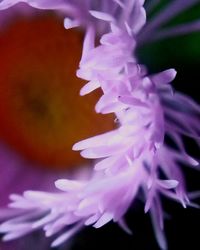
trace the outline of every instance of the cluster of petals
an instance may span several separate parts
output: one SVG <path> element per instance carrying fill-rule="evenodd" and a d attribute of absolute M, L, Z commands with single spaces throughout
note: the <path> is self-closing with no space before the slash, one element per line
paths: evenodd
<path fill-rule="evenodd" d="M 47 237 L 51 236 L 60 232 L 60 236 L 53 241 L 52 246 L 57 246 L 67 240 L 85 225 L 92 225 L 97 228 L 102 226 L 112 220 L 116 222 L 127 232 L 131 233 L 123 218 L 126 212 L 135 199 L 140 198 L 145 202 L 145 212 L 150 212 L 156 237 L 162 250 L 167 248 L 163 230 L 163 211 L 160 197 L 163 195 L 180 203 L 184 206 L 198 206 L 189 199 L 194 198 L 194 194 L 187 194 L 184 178 L 181 170 L 180 163 L 185 163 L 189 166 L 196 168 L 198 165 L 198 161 L 189 156 L 185 149 L 182 136 L 190 137 L 198 142 L 200 134 L 199 124 L 200 107 L 188 97 L 182 94 L 174 92 L 170 84 L 176 76 L 176 72 L 173 68 L 154 75 L 149 75 L 145 66 L 139 64 L 135 55 L 135 49 L 138 35 L 146 21 L 145 13 L 142 0 L 106 1 L 79 1 L 67 1 L 27 0 L 26 2 L 36 8 L 60 9 L 69 14 L 65 21 L 65 28 L 72 28 L 84 24 L 85 34 L 82 57 L 77 72 L 77 76 L 89 82 L 82 88 L 80 94 L 85 95 L 98 88 L 102 89 L 103 93 L 95 108 L 96 112 L 104 114 L 114 113 L 116 117 L 116 128 L 112 131 L 78 142 L 74 145 L 73 150 L 80 150 L 83 157 L 95 160 L 93 175 L 87 180 L 82 181 L 62 179 L 54 183 L 60 192 L 54 193 L 27 191 L 22 195 L 11 195 L 10 210 L 5 211 L 4 218 L 10 218 L 0 226 L 0 232 L 5 233 L 4 240 L 14 239 L 40 228 L 43 228 Z M 6 8 L 18 1 L 3 0 L 0 4 L 0 8 Z M 169 136 L 176 145 L 176 149 L 165 142 L 165 136 Z M 97 46 L 96 37 L 100 38 Z"/>

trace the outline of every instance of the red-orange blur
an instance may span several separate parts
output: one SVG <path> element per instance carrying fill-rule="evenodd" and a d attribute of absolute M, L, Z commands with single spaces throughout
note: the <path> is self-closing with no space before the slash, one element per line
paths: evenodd
<path fill-rule="evenodd" d="M 76 77 L 76 72 L 81 54 L 83 37 L 81 32 L 72 30 L 65 30 L 62 23 L 54 15 L 49 16 L 40 16 L 28 19 L 20 19 L 16 20 L 0 34 L 0 53 L 1 57 L 0 64 L 0 138 L 25 158 L 45 167 L 54 168 L 66 168 L 81 165 L 83 161 L 78 152 L 73 152 L 71 148 L 74 143 L 80 140 L 113 129 L 113 117 L 110 116 L 106 118 L 96 114 L 93 108 L 101 93 L 97 92 L 85 97 L 79 97 L 79 90 L 85 83 Z"/>

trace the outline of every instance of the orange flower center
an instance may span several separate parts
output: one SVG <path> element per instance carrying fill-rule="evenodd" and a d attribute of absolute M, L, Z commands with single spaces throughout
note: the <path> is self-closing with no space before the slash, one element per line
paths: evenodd
<path fill-rule="evenodd" d="M 69 167 L 81 164 L 83 160 L 77 152 L 73 152 L 71 148 L 74 143 L 80 140 L 109 130 L 113 128 L 113 117 L 106 118 L 96 114 L 94 110 L 94 106 L 100 95 L 99 91 L 86 97 L 79 97 L 79 90 L 85 83 L 76 77 L 76 71 L 81 55 L 83 36 L 81 32 L 72 30 L 65 30 L 61 21 L 52 15 L 24 19 L 18 19 L 0 33 L 0 53 L 1 57 L 0 64 L 0 138 L 27 159 L 44 166 L 54 168 Z"/>

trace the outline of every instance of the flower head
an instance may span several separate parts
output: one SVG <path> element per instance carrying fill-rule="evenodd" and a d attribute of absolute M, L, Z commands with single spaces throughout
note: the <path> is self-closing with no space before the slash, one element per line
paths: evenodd
<path fill-rule="evenodd" d="M 163 214 L 161 200 L 161 194 L 180 203 L 184 206 L 198 206 L 190 200 L 190 196 L 187 192 L 183 175 L 180 169 L 180 163 L 185 162 L 195 168 L 198 164 L 197 160 L 188 155 L 184 147 L 182 136 L 185 135 L 198 141 L 200 132 L 198 127 L 200 110 L 199 105 L 183 94 L 174 93 L 170 84 L 174 79 L 177 72 L 173 69 L 169 69 L 154 75 L 149 74 L 145 66 L 139 64 L 134 49 L 147 38 L 151 32 L 156 32 L 158 27 L 171 18 L 166 14 L 174 7 L 174 15 L 190 5 L 190 4 L 181 5 L 179 0 L 175 1 L 168 6 L 155 20 L 143 27 L 146 21 L 146 15 L 143 7 L 144 1 L 128 0 L 120 1 L 114 0 L 109 2 L 103 0 L 99 3 L 90 1 L 59 1 L 56 5 L 49 1 L 27 1 L 32 7 L 62 10 L 68 16 L 64 22 L 66 28 L 73 28 L 80 25 L 85 32 L 82 55 L 76 75 L 89 82 L 81 90 L 80 94 L 85 95 L 100 87 L 103 92 L 95 107 L 97 113 L 105 114 L 114 113 L 116 117 L 116 128 L 109 132 L 95 136 L 77 143 L 73 146 L 73 150 L 80 150 L 83 158 L 95 159 L 93 175 L 87 180 L 82 181 L 65 179 L 56 180 L 55 185 L 61 191 L 57 193 L 51 193 L 31 191 L 27 191 L 22 195 L 11 195 L 10 207 L 14 208 L 13 213 L 14 217 L 1 225 L 0 232 L 5 233 L 4 240 L 14 239 L 40 228 L 43 228 L 47 237 L 54 235 L 61 231 L 60 236 L 53 241 L 52 246 L 58 246 L 68 239 L 85 225 L 91 225 L 98 228 L 112 220 L 116 222 L 126 231 L 130 234 L 130 230 L 122 218 L 130 206 L 139 195 L 145 204 L 145 212 L 150 212 L 157 240 L 161 249 L 166 249 L 167 246 L 163 232 Z M 177 150 L 169 146 L 164 139 L 166 135 L 170 137 L 177 146 Z M 10 6 L 10 1 L 2 1 L 0 7 L 6 7 Z M 160 177 L 160 170 L 164 175 L 164 179 Z M 191 5 L 197 2 L 191 1 Z"/>

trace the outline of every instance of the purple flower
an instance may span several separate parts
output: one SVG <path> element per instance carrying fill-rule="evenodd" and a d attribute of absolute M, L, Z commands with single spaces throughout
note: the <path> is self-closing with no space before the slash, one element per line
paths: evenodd
<path fill-rule="evenodd" d="M 106 1 L 102 0 L 99 4 L 95 1 L 60 1 L 56 2 L 52 1 L 24 1 L 36 8 L 61 10 L 67 17 L 64 22 L 66 28 L 81 27 L 85 32 L 82 56 L 77 72 L 77 76 L 89 82 L 81 90 L 80 94 L 85 95 L 100 87 L 103 92 L 95 107 L 97 113 L 105 114 L 114 113 L 116 118 L 117 127 L 112 131 L 92 137 L 77 143 L 73 146 L 73 150 L 81 150 L 81 155 L 85 158 L 94 159 L 94 170 L 90 179 L 84 181 L 64 179 L 59 179 L 54 183 L 60 192 L 54 193 L 27 191 L 22 195 L 11 195 L 10 210 L 6 211 L 3 219 L 10 218 L 0 226 L 0 232 L 5 233 L 4 240 L 14 239 L 38 229 L 43 228 L 47 237 L 63 232 L 52 243 L 53 247 L 60 245 L 71 237 L 85 225 L 92 225 L 97 229 L 112 220 L 120 225 L 128 233 L 132 233 L 122 218 L 130 206 L 139 195 L 139 189 L 143 192 L 142 198 L 145 204 L 144 212 L 150 212 L 156 238 L 161 249 L 167 249 L 167 245 L 163 231 L 163 211 L 161 201 L 162 195 L 181 203 L 184 207 L 188 206 L 199 207 L 192 201 L 198 194 L 187 194 L 184 178 L 179 164 L 183 162 L 195 168 L 199 165 L 198 161 L 190 156 L 185 149 L 182 137 L 184 134 L 198 142 L 200 134 L 199 123 L 200 106 L 188 97 L 180 93 L 174 93 L 170 84 L 174 79 L 177 72 L 173 69 L 169 69 L 154 75 L 149 75 L 145 66 L 139 64 L 135 52 L 136 46 L 151 40 L 150 34 L 154 34 L 154 39 L 160 39 L 175 34 L 178 29 L 180 34 L 190 31 L 199 30 L 198 23 L 189 24 L 179 27 L 163 31 L 161 26 L 169 21 L 173 16 L 194 5 L 198 1 L 173 1 L 151 21 L 146 24 L 146 16 L 142 0 Z M 167 135 L 176 143 L 177 149 L 171 148 L 163 139 Z M 6 8 L 19 1 L 5 1 L 0 2 L 0 8 Z M 164 173 L 165 179 L 160 179 L 159 170 Z M 151 1 L 150 10 L 156 1 Z M 97 37 L 99 41 L 98 45 L 94 42 Z"/>

